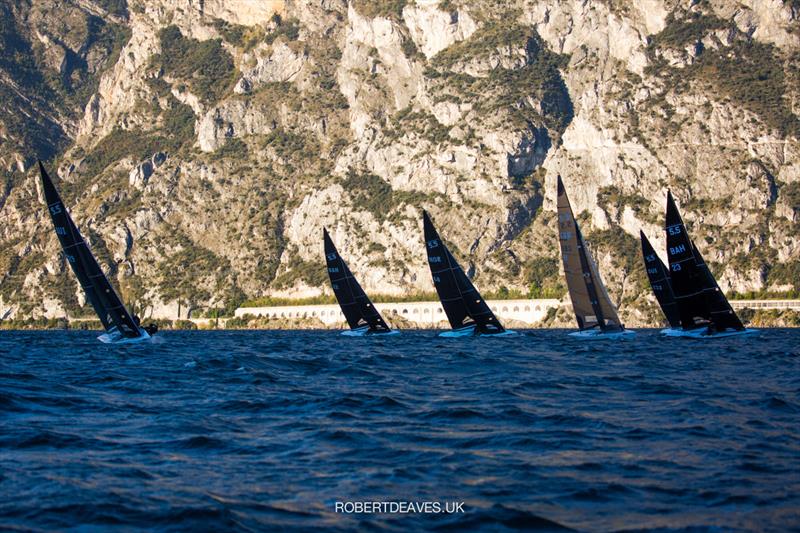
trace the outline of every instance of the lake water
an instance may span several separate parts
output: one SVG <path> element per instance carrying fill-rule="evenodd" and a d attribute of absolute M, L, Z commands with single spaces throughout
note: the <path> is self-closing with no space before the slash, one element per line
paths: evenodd
<path fill-rule="evenodd" d="M 164 332 L 145 345 L 109 346 L 99 343 L 92 332 L 0 332 L 0 529 L 159 529 L 163 530 L 366 529 L 381 531 L 542 528 L 605 531 L 627 528 L 672 530 L 701 529 L 785 530 L 800 527 L 800 330 L 765 330 L 759 336 L 701 341 L 659 338 L 655 331 L 640 332 L 635 340 L 592 342 L 572 340 L 562 331 L 529 331 L 517 337 L 442 339 L 429 332 L 409 332 L 387 338 L 347 338 L 329 331 Z M 395 502 L 387 510 L 428 501 L 442 507 L 462 505 L 463 512 L 347 513 L 361 502 Z"/>

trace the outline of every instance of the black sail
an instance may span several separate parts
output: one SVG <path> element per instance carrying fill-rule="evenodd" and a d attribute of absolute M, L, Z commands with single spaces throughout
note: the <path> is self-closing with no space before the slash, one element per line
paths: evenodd
<path fill-rule="evenodd" d="M 743 325 L 725 296 L 696 246 L 692 242 L 692 247 L 698 268 L 702 271 L 705 279 L 705 293 L 709 308 L 711 321 L 714 325 L 715 329 L 722 331 L 729 328 L 737 330 L 741 330 L 745 329 Z"/>
<path fill-rule="evenodd" d="M 328 272 L 333 290 L 341 309 L 351 329 L 357 329 L 367 326 L 369 332 L 379 333 L 391 331 L 389 327 L 376 309 L 339 254 L 326 229 L 323 229 L 324 247 Z"/>
<path fill-rule="evenodd" d="M 684 329 L 694 329 L 702 327 L 718 330 L 730 328 L 738 330 L 745 328 L 732 309 L 702 257 L 686 232 L 686 228 L 671 194 L 668 192 L 666 218 L 667 249 L 670 277 L 681 320 L 681 324 Z"/>
<path fill-rule="evenodd" d="M 428 261 L 434 284 L 446 315 L 453 330 L 475 325 L 478 333 L 501 333 L 505 330 L 455 259 L 442 241 L 427 212 L 423 211 L 423 219 L 424 231 Z"/>
<path fill-rule="evenodd" d="M 65 257 L 70 265 L 86 295 L 86 299 L 90 302 L 107 332 L 111 334 L 117 333 L 127 338 L 136 338 L 143 334 L 135 323 L 97 262 L 66 209 L 56 189 L 40 161 L 39 166 L 46 203 Z"/>
<path fill-rule="evenodd" d="M 663 312 L 671 328 L 677 328 L 681 326 L 679 310 L 672 289 L 670 277 L 665 265 L 657 254 L 644 233 L 640 231 L 643 258 L 650 285 Z"/>
<path fill-rule="evenodd" d="M 616 309 L 608 295 L 574 216 L 567 194 L 560 176 L 557 177 L 557 198 L 559 237 L 562 258 L 568 289 L 578 325 L 581 330 L 597 327 L 604 331 L 619 331 L 622 327 Z"/>

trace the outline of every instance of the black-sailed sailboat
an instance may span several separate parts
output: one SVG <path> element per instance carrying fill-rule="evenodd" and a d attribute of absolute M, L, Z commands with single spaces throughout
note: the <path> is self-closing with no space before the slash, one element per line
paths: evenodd
<path fill-rule="evenodd" d="M 671 329 L 677 329 L 681 327 L 680 315 L 671 284 L 671 280 L 667 269 L 663 262 L 657 254 L 649 241 L 643 231 L 640 231 L 640 236 L 644 263 L 651 288 L 664 314 Z M 662 333 L 669 333 L 665 329 Z"/>
<path fill-rule="evenodd" d="M 702 338 L 738 335 L 756 332 L 755 329 L 746 329 L 721 290 L 699 251 L 688 235 L 685 225 L 675 203 L 672 194 L 668 191 L 665 227 L 670 278 L 680 317 L 681 329 L 671 330 L 666 335 Z"/>
<path fill-rule="evenodd" d="M 616 310 L 599 275 L 597 268 L 576 221 L 560 174 L 557 178 L 557 202 L 559 239 L 562 258 L 568 289 L 580 331 L 569 334 L 581 338 L 614 338 L 633 335 L 634 331 L 625 329 L 619 318 Z"/>
<path fill-rule="evenodd" d="M 159 329 L 153 324 L 143 328 L 140 324 L 137 316 L 131 316 L 105 275 L 73 221 L 51 179 L 40 160 L 39 167 L 45 200 L 58 238 L 65 256 L 86 295 L 86 300 L 91 304 L 106 332 L 97 338 L 105 343 L 131 343 L 149 339 Z"/>
<path fill-rule="evenodd" d="M 327 268 L 332 288 L 345 318 L 351 330 L 342 332 L 343 335 L 356 336 L 399 333 L 397 330 L 392 330 L 384 320 L 353 275 L 347 265 L 338 252 L 326 229 L 323 228 L 324 249 L 326 258 Z"/>
<path fill-rule="evenodd" d="M 453 337 L 480 335 L 514 334 L 515 332 L 506 330 L 501 324 L 441 239 L 427 212 L 423 210 L 423 223 L 428 262 L 436 290 L 452 330 L 440 334 L 440 336 Z"/>

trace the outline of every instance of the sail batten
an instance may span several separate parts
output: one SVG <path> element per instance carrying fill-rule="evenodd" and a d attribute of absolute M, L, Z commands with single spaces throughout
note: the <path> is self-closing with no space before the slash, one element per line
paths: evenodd
<path fill-rule="evenodd" d="M 575 218 L 564 186 L 560 176 L 557 177 L 557 198 L 559 241 L 567 285 L 578 325 L 580 330 L 599 328 L 603 331 L 618 331 L 623 329 L 615 307 L 611 301 Z"/>
<path fill-rule="evenodd" d="M 423 211 L 423 225 L 428 261 L 434 284 L 441 303 L 450 324 L 453 330 L 474 326 L 477 332 L 487 334 L 501 333 L 506 331 L 467 276 L 452 254 L 441 239 L 427 212 Z"/>
<path fill-rule="evenodd" d="M 327 268 L 333 290 L 341 309 L 350 328 L 354 330 L 366 327 L 370 333 L 385 333 L 391 330 L 355 278 L 346 263 L 339 254 L 326 229 L 323 229 L 323 237 Z"/>
<path fill-rule="evenodd" d="M 119 332 L 124 337 L 130 339 L 140 337 L 144 334 L 126 309 L 113 287 L 105 275 L 64 205 L 60 196 L 41 162 L 39 166 L 45 200 L 58 238 L 67 261 L 78 279 L 79 284 L 84 291 L 87 300 L 93 307 L 107 333 Z"/>
<path fill-rule="evenodd" d="M 730 328 L 739 331 L 745 328 L 720 289 L 714 277 L 694 243 L 689 237 L 672 195 L 668 191 L 665 227 L 667 238 L 667 252 L 669 264 L 669 274 L 680 318 L 681 325 L 684 330 L 704 328 L 714 331 L 723 331 Z"/>

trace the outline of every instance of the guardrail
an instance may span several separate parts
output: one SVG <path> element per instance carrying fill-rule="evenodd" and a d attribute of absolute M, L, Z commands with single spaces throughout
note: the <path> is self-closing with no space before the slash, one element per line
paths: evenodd
<path fill-rule="evenodd" d="M 344 318 L 338 305 L 325 305 L 282 306 L 260 307 L 244 307 L 235 309 L 235 317 L 241 317 L 247 315 L 275 318 L 315 318 L 326 324 L 342 323 Z M 486 302 L 500 320 L 513 320 L 527 324 L 534 324 L 546 317 L 548 309 L 559 307 L 560 303 L 558 299 L 524 299 L 520 300 L 487 300 Z M 440 302 L 401 302 L 399 303 L 375 303 L 375 307 L 390 323 L 393 316 L 400 316 L 405 320 L 421 325 L 434 324 L 447 320 Z"/>
<path fill-rule="evenodd" d="M 742 309 L 746 308 L 755 309 L 790 309 L 800 311 L 800 300 L 730 300 L 731 306 L 735 309 Z"/>

